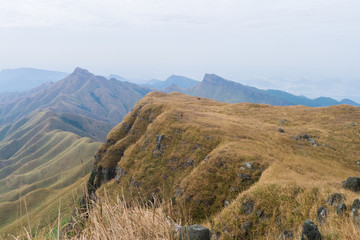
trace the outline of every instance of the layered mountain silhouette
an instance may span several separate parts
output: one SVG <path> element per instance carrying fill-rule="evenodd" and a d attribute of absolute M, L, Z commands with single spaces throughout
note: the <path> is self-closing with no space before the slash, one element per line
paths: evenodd
<path fill-rule="evenodd" d="M 186 89 L 181 92 L 194 96 L 210 98 L 218 101 L 230 103 L 238 103 L 242 102 L 257 103 L 261 103 L 280 106 L 299 105 L 318 107 L 342 104 L 348 104 L 356 106 L 360 106 L 359 104 L 353 101 L 346 99 L 339 102 L 331 98 L 322 97 L 314 99 L 310 99 L 303 96 L 297 96 L 283 91 L 275 90 L 263 90 L 248 86 L 242 85 L 242 84 L 224 79 L 214 74 L 205 74 L 203 81 L 191 88 Z"/>
<path fill-rule="evenodd" d="M 4 103 L 0 105 L 0 124 L 15 121 L 38 108 L 47 109 L 57 113 L 68 113 L 77 114 L 98 120 L 107 122 L 114 125 L 120 121 L 125 115 L 135 104 L 135 103 L 151 90 L 128 82 L 121 82 L 114 79 L 107 80 L 106 78 L 100 76 L 96 76 L 86 70 L 77 67 L 72 74 L 62 80 L 56 82 L 39 88 L 31 93 L 26 93 L 22 96 L 11 101 L 3 101 Z"/>
<path fill-rule="evenodd" d="M 169 77 L 164 81 L 154 79 L 142 85 L 147 86 L 156 89 L 162 89 L 170 87 L 171 85 L 175 85 L 181 88 L 189 88 L 194 86 L 200 82 L 187 77 L 175 75 L 172 75 Z"/>

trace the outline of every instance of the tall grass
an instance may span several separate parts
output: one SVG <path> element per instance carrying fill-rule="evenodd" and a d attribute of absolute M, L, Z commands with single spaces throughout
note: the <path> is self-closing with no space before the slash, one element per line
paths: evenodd
<path fill-rule="evenodd" d="M 11 236 L 11 239 L 21 240 L 22 239 L 30 240 L 41 239 L 91 239 L 95 240 L 112 239 L 136 240 L 143 239 L 176 239 L 176 235 L 174 222 L 166 212 L 169 208 L 169 204 L 166 206 L 157 199 L 151 202 L 141 201 L 126 202 L 124 197 L 118 196 L 115 201 L 107 197 L 106 190 L 104 196 L 88 204 L 81 209 L 77 209 L 78 215 L 62 227 L 60 215 L 60 210 L 58 220 L 55 226 L 52 230 L 52 234 L 42 231 L 32 235 L 25 227 L 22 235 L 16 236 Z M 64 231 L 64 229 L 69 229 L 72 231 Z"/>

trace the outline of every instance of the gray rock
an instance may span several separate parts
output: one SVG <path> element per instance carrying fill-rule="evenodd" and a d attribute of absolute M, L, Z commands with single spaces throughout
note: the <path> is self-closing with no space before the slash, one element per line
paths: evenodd
<path fill-rule="evenodd" d="M 247 200 L 244 204 L 243 202 L 242 209 L 242 213 L 249 215 L 253 212 L 254 206 L 254 201 L 250 199 L 251 200 Z"/>
<path fill-rule="evenodd" d="M 228 207 L 230 205 L 230 201 L 226 200 L 224 202 L 224 207 Z"/>
<path fill-rule="evenodd" d="M 354 127 L 356 126 L 355 123 L 349 123 L 349 126 Z"/>
<path fill-rule="evenodd" d="M 250 231 L 253 225 L 253 222 L 249 221 L 250 222 L 245 222 L 243 225 L 242 230 L 245 237 L 247 237 L 250 233 Z"/>
<path fill-rule="evenodd" d="M 238 175 L 239 179 L 240 177 L 242 181 L 247 180 L 251 180 L 252 178 L 253 177 L 249 174 L 247 174 L 239 173 Z"/>
<path fill-rule="evenodd" d="M 335 194 L 331 194 L 328 199 L 328 204 L 331 206 L 336 206 L 341 203 L 343 202 L 343 196 L 339 193 L 333 193 Z"/>
<path fill-rule="evenodd" d="M 360 178 L 358 177 L 350 177 L 345 181 L 343 183 L 343 187 L 350 190 L 357 192 L 360 191 Z"/>
<path fill-rule="evenodd" d="M 156 135 L 155 144 L 156 142 L 156 150 L 161 151 L 162 149 L 161 141 L 164 139 L 164 135 Z"/>
<path fill-rule="evenodd" d="M 302 233 L 301 240 L 320 240 L 322 239 L 321 234 L 318 229 L 317 225 L 313 222 L 311 220 L 307 219 L 304 224 L 303 227 Z"/>
<path fill-rule="evenodd" d="M 344 216 L 342 215 L 346 212 L 347 208 L 345 204 L 343 203 L 341 203 L 337 205 L 335 211 L 336 214 L 340 216 Z"/>
<path fill-rule="evenodd" d="M 278 132 L 283 133 L 285 133 L 285 130 L 281 128 L 278 128 Z"/>
<path fill-rule="evenodd" d="M 283 230 L 285 231 L 282 231 L 278 239 L 281 240 L 288 240 L 293 239 L 293 231 Z"/>
<path fill-rule="evenodd" d="M 179 229 L 179 239 L 182 240 L 210 240 L 211 237 L 210 230 L 202 226 L 198 225 L 193 225 L 189 226 L 184 226 Z"/>
<path fill-rule="evenodd" d="M 253 169 L 253 165 L 252 164 L 248 162 L 244 162 L 244 164 L 248 169 L 252 170 Z"/>
<path fill-rule="evenodd" d="M 360 208 L 360 200 L 358 199 L 354 199 L 352 206 L 352 210 L 353 209 L 359 210 Z"/>
<path fill-rule="evenodd" d="M 359 165 L 360 165 L 360 161 L 357 161 L 356 164 Z M 360 139 L 360 134 L 359 137 Z"/>
<path fill-rule="evenodd" d="M 321 207 L 317 210 L 317 221 L 321 223 L 319 224 L 322 224 L 326 222 L 328 215 L 329 211 L 328 208 L 327 208 L 323 206 Z"/>
<path fill-rule="evenodd" d="M 264 218 L 265 217 L 264 212 L 264 211 L 260 209 L 256 211 L 256 214 L 259 219 L 262 218 Z"/>
<path fill-rule="evenodd" d="M 116 182 L 119 182 L 120 178 L 124 176 L 126 176 L 127 172 L 121 168 L 120 167 L 116 167 L 115 173 L 116 171 L 116 176 L 115 178 Z"/>

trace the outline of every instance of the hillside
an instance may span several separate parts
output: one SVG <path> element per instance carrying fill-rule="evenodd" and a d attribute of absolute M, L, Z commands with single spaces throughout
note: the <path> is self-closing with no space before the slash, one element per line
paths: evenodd
<path fill-rule="evenodd" d="M 121 194 L 130 199 L 138 194 L 149 199 L 158 196 L 162 199 L 172 199 L 174 219 L 182 218 L 183 222 L 205 224 L 221 239 L 277 239 L 282 231 L 287 231 L 297 234 L 305 219 L 309 218 L 315 221 L 318 207 L 326 205 L 330 210 L 329 219 L 336 219 L 330 225 L 318 226 L 325 239 L 343 239 L 351 228 L 345 221 L 334 215 L 334 208 L 325 204 L 332 193 L 340 193 L 344 195 L 346 205 L 351 205 L 357 194 L 342 187 L 342 182 L 351 176 L 358 176 L 360 169 L 359 161 L 360 151 L 360 108 L 344 105 L 319 108 L 296 106 L 285 107 L 246 103 L 236 104 L 222 103 L 203 98 L 187 96 L 179 93 L 166 94 L 154 92 L 149 94 L 137 104 L 124 120 L 109 133 L 106 143 L 101 146 L 95 156 L 94 168 L 89 181 L 101 195 L 105 188 L 110 196 Z"/>
<path fill-rule="evenodd" d="M 323 97 L 315 99 L 311 99 L 301 96 L 297 96 L 283 91 L 275 90 L 262 90 L 254 87 L 246 86 L 236 82 L 226 80 L 214 74 L 205 74 L 203 81 L 191 88 L 186 89 L 180 92 L 195 96 L 210 98 L 218 101 L 230 103 L 238 103 L 242 102 L 270 104 L 271 105 L 280 106 L 301 105 L 313 107 L 331 106 L 345 103 L 360 107 L 360 105 L 350 100 L 344 100 L 339 102 L 331 98 Z"/>
<path fill-rule="evenodd" d="M 57 218 L 57 206 L 59 198 L 62 198 L 63 209 L 62 213 L 71 214 L 74 198 L 82 194 L 83 190 L 81 185 L 84 181 L 84 177 L 88 174 L 91 168 L 91 159 L 100 144 L 90 139 L 96 135 L 103 137 L 104 133 L 108 129 L 109 125 L 98 124 L 91 119 L 91 124 L 84 118 L 78 116 L 58 115 L 49 111 L 37 111 L 12 124 L 0 126 L 0 238 L 6 233 L 14 233 L 21 230 L 21 226 L 28 225 L 26 218 L 28 213 L 32 228 L 47 226 Z M 82 124 L 74 124 L 75 120 L 83 119 Z"/>
<path fill-rule="evenodd" d="M 114 79 L 109 80 L 100 76 L 96 76 L 84 69 L 76 68 L 72 74 L 62 80 L 41 87 L 28 93 L 24 93 L 24 96 L 13 98 L 13 101 L 7 100 L 2 100 L 3 103 L 0 103 L 0 124 L 8 123 L 19 119 L 37 109 L 48 109 L 59 114 L 66 113 L 76 114 L 97 120 L 107 122 L 113 125 L 117 124 L 145 94 L 151 90 L 126 82 L 121 82 Z"/>
<path fill-rule="evenodd" d="M 21 92 L 29 90 L 39 86 L 45 83 L 58 81 L 58 80 L 62 79 L 68 75 L 67 73 L 37 69 L 31 68 L 20 68 L 16 69 L 5 69 L 0 72 L 0 78 L 1 92 Z"/>

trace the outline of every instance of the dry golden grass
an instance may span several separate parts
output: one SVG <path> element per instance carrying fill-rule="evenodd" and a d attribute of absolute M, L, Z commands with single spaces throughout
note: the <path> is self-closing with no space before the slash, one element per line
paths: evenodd
<path fill-rule="evenodd" d="M 360 166 L 355 163 L 360 160 L 360 137 L 360 108 L 344 105 L 321 108 L 313 108 L 301 106 L 283 107 L 270 106 L 262 104 L 226 104 L 203 98 L 192 97 L 176 93 L 170 94 L 150 93 L 135 106 L 134 110 L 115 128 L 108 134 L 108 139 L 113 139 L 115 143 L 100 147 L 106 154 L 96 162 L 95 167 L 119 166 L 128 173 L 117 182 L 111 181 L 106 183 L 98 176 L 97 181 L 111 191 L 110 195 L 116 196 L 122 188 L 126 197 L 134 197 L 134 184 L 147 196 L 161 192 L 164 199 L 172 199 L 175 204 L 174 211 L 187 212 L 189 217 L 179 214 L 184 222 L 191 218 L 193 222 L 206 224 L 221 233 L 220 238 L 226 238 L 224 231 L 227 225 L 234 225 L 230 231 L 230 237 L 238 230 L 237 221 L 251 220 L 255 223 L 250 232 L 249 239 L 260 239 L 266 236 L 279 236 L 280 232 L 286 228 L 296 232 L 307 218 L 315 221 L 316 209 L 325 204 L 330 193 L 339 192 L 345 195 L 347 206 L 359 195 L 342 188 L 341 182 L 352 176 L 359 176 Z M 241 212 L 242 199 L 250 195 L 256 205 L 263 208 L 268 216 L 265 222 L 256 222 L 255 213 L 245 217 Z M 341 239 L 347 236 L 336 221 L 320 228 L 326 239 Z M 239 180 L 238 173 L 251 174 L 256 184 L 250 185 Z M 303 139 L 297 140 L 293 138 L 306 133 L 312 135 L 318 146 L 314 146 L 308 141 Z M 164 135 L 162 152 L 156 150 L 155 136 Z M 244 162 L 250 162 L 255 166 L 255 170 L 243 170 Z M 277 225 L 274 220 L 279 215 L 284 216 L 281 225 Z M 121 131 L 125 125 L 132 128 L 127 132 Z M 224 208 L 225 200 L 231 203 L 228 208 Z M 284 133 L 278 132 L 279 128 L 285 129 Z M 257 178 L 257 173 L 262 171 L 261 177 Z M 233 212 L 239 212 L 238 216 L 234 217 Z M 103 192 L 101 186 L 97 192 Z M 183 111 L 183 119 L 179 118 Z"/>

